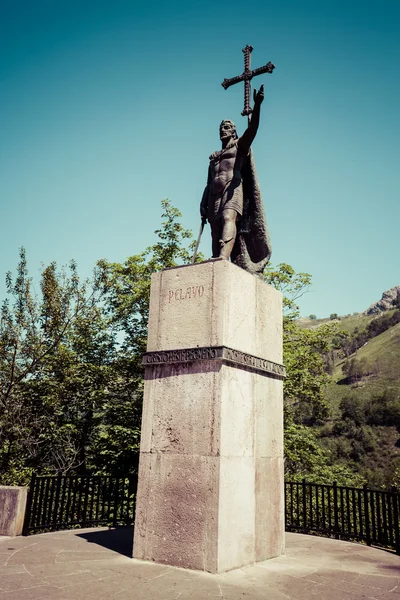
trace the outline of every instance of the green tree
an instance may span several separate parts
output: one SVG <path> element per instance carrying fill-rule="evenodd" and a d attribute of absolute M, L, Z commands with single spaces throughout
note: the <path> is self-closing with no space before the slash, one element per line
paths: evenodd
<path fill-rule="evenodd" d="M 284 417 L 285 470 L 288 477 L 324 477 L 326 482 L 331 482 L 335 479 L 342 482 L 352 481 L 351 472 L 341 467 L 336 469 L 332 465 L 332 458 L 321 445 L 312 425 L 323 423 L 330 413 L 325 396 L 325 388 L 331 378 L 328 372 L 328 364 L 340 334 L 337 323 L 325 324 L 313 329 L 303 329 L 296 320 L 299 315 L 299 308 L 295 302 L 307 292 L 311 284 L 311 276 L 306 273 L 296 273 L 288 264 L 282 264 L 275 267 L 269 266 L 266 271 L 265 280 L 284 294 L 283 343 L 283 352 L 287 375 L 284 384 Z"/>
<path fill-rule="evenodd" d="M 0 476 L 3 483 L 25 483 L 32 470 L 53 473 L 74 471 L 116 474 L 127 474 L 136 464 L 139 444 L 143 378 L 141 360 L 146 340 L 151 272 L 190 261 L 194 244 L 191 239 L 191 232 L 183 228 L 179 221 L 180 213 L 167 200 L 163 202 L 162 227 L 156 231 L 156 242 L 139 255 L 132 256 L 124 264 L 99 262 L 90 281 L 80 282 L 75 262 L 59 270 L 54 262 L 42 270 L 39 295 L 34 295 L 27 267 L 25 251 L 21 250 L 20 259 L 15 280 L 7 273 L 7 297 L 1 308 L 0 339 Z"/>
<path fill-rule="evenodd" d="M 1 384 L 0 445 L 0 475 L 7 483 L 23 483 L 33 469 L 55 473 L 77 471 L 110 474 L 126 474 L 135 466 L 139 444 L 143 383 L 142 355 L 146 346 L 151 274 L 159 269 L 190 263 L 194 244 L 191 233 L 180 224 L 180 212 L 165 199 L 162 203 L 162 225 L 156 232 L 156 242 L 142 253 L 130 257 L 123 263 L 98 262 L 91 281 L 80 282 L 75 262 L 61 270 L 53 263 L 42 270 L 40 296 L 32 295 L 25 254 L 22 250 L 15 281 L 7 274 L 8 297 L 2 306 L 0 332 L 0 380 Z M 303 442 L 310 431 L 303 424 L 319 423 L 326 418 L 328 411 L 324 396 L 324 388 L 329 378 L 326 372 L 326 357 L 337 334 L 336 324 L 324 325 L 312 330 L 302 329 L 295 320 L 299 313 L 296 302 L 308 289 L 312 278 L 306 273 L 298 273 L 284 263 L 266 270 L 265 280 L 284 293 L 284 360 L 287 370 L 284 392 L 285 402 L 286 453 L 293 472 L 313 472 L 305 463 L 306 455 L 297 451 L 296 427 Z"/>
<path fill-rule="evenodd" d="M 152 273 L 170 267 L 190 263 L 195 243 L 192 239 L 192 232 L 184 228 L 179 221 L 181 214 L 178 209 L 174 208 L 168 200 L 162 200 L 162 227 L 154 232 L 158 237 L 157 242 L 140 254 L 131 256 L 123 263 L 110 263 L 105 260 L 99 260 L 98 267 L 103 274 L 105 298 L 107 305 L 107 310 L 113 322 L 123 337 L 122 349 L 136 357 L 138 366 L 146 346 L 151 277 Z M 196 261 L 200 261 L 204 258 L 199 254 Z"/>
<path fill-rule="evenodd" d="M 64 414 L 73 415 L 79 396 L 77 389 L 67 403 L 66 390 L 72 388 L 71 365 L 78 362 L 87 362 L 85 357 L 77 358 L 82 352 L 87 329 L 80 332 L 82 340 L 79 348 L 79 330 L 85 322 L 94 325 L 100 295 L 100 272 L 96 273 L 89 288 L 88 282 L 80 282 L 75 263 L 71 262 L 69 266 L 58 272 L 54 263 L 43 269 L 41 276 L 41 297 L 32 294 L 32 283 L 28 273 L 25 250 L 21 249 L 15 280 L 9 272 L 6 277 L 7 297 L 2 306 L 0 321 L 0 419 L 0 476 L 3 482 L 23 482 L 32 469 L 40 465 L 45 469 L 64 471 L 77 466 L 82 459 L 82 450 L 78 442 L 78 435 L 71 420 L 63 418 Z M 82 369 L 80 374 L 75 373 L 75 380 L 87 378 L 90 368 Z M 76 417 L 81 420 L 80 431 L 84 429 L 81 407 Z M 96 340 L 101 335 L 99 327 L 95 331 Z M 91 412 L 85 409 L 83 414 L 88 416 Z"/>
<path fill-rule="evenodd" d="M 265 281 L 283 293 L 284 316 L 283 321 L 283 345 L 284 363 L 288 372 L 284 384 L 285 411 L 292 414 L 297 422 L 305 422 L 312 423 L 325 418 L 329 412 L 324 396 L 324 390 L 329 380 L 329 376 L 326 371 L 326 354 L 331 351 L 335 337 L 338 333 L 337 324 L 323 325 L 315 329 L 305 329 L 300 327 L 296 320 L 299 315 L 299 307 L 295 302 L 308 291 L 311 284 L 311 275 L 303 272 L 296 273 L 292 267 L 284 262 L 276 266 L 268 265 L 265 274 Z"/>
<path fill-rule="evenodd" d="M 342 367 L 342 372 L 351 382 L 358 381 L 364 377 L 372 373 L 372 368 L 368 360 L 365 356 L 357 360 L 354 356 L 353 358 L 346 360 Z"/>
<path fill-rule="evenodd" d="M 102 274 L 105 309 L 112 325 L 118 333 L 119 345 L 118 359 L 114 364 L 114 380 L 110 388 L 109 398 L 103 409 L 101 423 L 97 430 L 91 450 L 91 467 L 107 474 L 111 468 L 114 473 L 123 474 L 128 473 L 130 465 L 136 464 L 140 437 L 141 412 L 143 392 L 143 379 L 142 356 L 146 349 L 151 277 L 152 273 L 170 267 L 190 263 L 195 245 L 191 231 L 184 228 L 180 222 L 181 214 L 168 200 L 162 200 L 162 226 L 154 232 L 157 237 L 156 242 L 140 254 L 131 256 L 123 263 L 111 263 L 101 259 L 97 264 Z M 198 254 L 196 261 L 203 261 L 203 256 Z"/>
<path fill-rule="evenodd" d="M 349 419 L 354 422 L 358 426 L 364 424 L 366 419 L 365 414 L 364 402 L 357 395 L 353 394 L 349 394 L 344 397 L 340 403 L 339 407 L 343 420 Z"/>
<path fill-rule="evenodd" d="M 292 481 L 299 481 L 306 477 L 308 482 L 323 484 L 331 484 L 334 480 L 340 485 L 362 485 L 365 480 L 358 474 L 345 465 L 335 462 L 330 451 L 321 446 L 315 433 L 312 428 L 294 424 L 293 422 L 288 422 L 285 429 L 285 476 Z"/>
<path fill-rule="evenodd" d="M 285 318 L 293 320 L 298 317 L 300 313 L 298 305 L 296 304 L 297 300 L 307 293 L 311 284 L 311 275 L 307 273 L 303 272 L 296 273 L 292 267 L 285 263 L 279 263 L 276 267 L 270 264 L 266 268 L 264 275 L 265 281 L 280 291 L 283 295 L 283 309 Z"/>
<path fill-rule="evenodd" d="M 302 329 L 296 321 L 286 320 L 284 324 L 284 361 L 287 371 L 287 377 L 284 384 L 284 393 L 286 409 L 293 413 L 296 422 L 314 424 L 327 418 L 329 412 L 325 397 L 325 389 L 330 379 L 330 375 L 326 372 L 325 357 L 331 350 L 334 338 L 337 332 L 337 324 L 322 325 L 315 329 Z"/>
<path fill-rule="evenodd" d="M 367 423 L 372 425 L 387 426 L 395 426 L 400 432 L 400 399 L 393 390 L 385 389 L 383 392 L 374 394 L 366 403 L 365 410 Z"/>

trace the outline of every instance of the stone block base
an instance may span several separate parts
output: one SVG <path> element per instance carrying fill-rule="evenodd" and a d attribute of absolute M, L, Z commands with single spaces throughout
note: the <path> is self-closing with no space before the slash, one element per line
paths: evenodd
<path fill-rule="evenodd" d="M 0 486 L 0 535 L 7 536 L 17 536 L 22 534 L 26 506 L 27 494 L 27 488 L 23 487 Z"/>
<path fill-rule="evenodd" d="M 134 538 L 134 558 L 219 573 L 280 555 L 284 548 L 283 417 L 282 394 L 282 327 L 281 294 L 234 265 L 225 261 L 212 262 L 164 271 L 153 276 L 150 315 L 148 352 L 144 359 L 146 366 L 139 477 Z"/>

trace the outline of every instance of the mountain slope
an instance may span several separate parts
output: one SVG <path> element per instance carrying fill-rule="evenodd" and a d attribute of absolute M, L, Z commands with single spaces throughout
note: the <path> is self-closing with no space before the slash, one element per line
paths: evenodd
<path fill-rule="evenodd" d="M 322 446 L 330 451 L 331 460 L 334 464 L 343 465 L 363 478 L 372 487 L 384 489 L 396 484 L 400 489 L 400 309 L 390 304 L 387 309 L 378 314 L 366 312 L 332 319 L 347 336 L 340 338 L 336 350 L 331 353 L 329 362 L 333 379 L 326 389 L 326 398 L 330 411 L 330 416 L 324 423 L 320 423 L 312 428 Z M 330 320 L 302 319 L 301 327 L 314 328 Z"/>
<path fill-rule="evenodd" d="M 400 399 L 400 323 L 398 323 L 381 334 L 371 339 L 355 353 L 346 359 L 342 358 L 335 363 L 333 374 L 333 382 L 328 386 L 327 396 L 335 413 L 342 398 L 351 391 L 361 398 L 366 399 L 387 389 L 393 391 Z M 346 361 L 352 358 L 365 359 L 373 372 L 369 375 L 361 377 L 359 381 L 346 382 L 342 369 Z"/>

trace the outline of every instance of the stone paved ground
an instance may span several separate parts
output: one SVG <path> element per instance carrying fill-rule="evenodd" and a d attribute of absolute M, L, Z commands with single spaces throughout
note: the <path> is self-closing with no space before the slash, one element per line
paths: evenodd
<path fill-rule="evenodd" d="M 384 600 L 400 600 L 400 557 L 386 551 L 350 543 L 296 534 L 287 534 L 287 548 L 285 556 L 218 576 L 132 560 L 128 557 L 132 546 L 132 531 L 127 528 L 114 529 L 92 529 L 36 535 L 25 538 L 0 538 L 0 600 L 194 600 L 212 598 L 231 600 L 313 600 L 355 600 L 369 598 Z"/>

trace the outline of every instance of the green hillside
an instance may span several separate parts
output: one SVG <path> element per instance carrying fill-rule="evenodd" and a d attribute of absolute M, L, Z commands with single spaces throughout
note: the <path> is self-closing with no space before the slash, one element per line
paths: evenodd
<path fill-rule="evenodd" d="M 326 394 L 330 415 L 326 422 L 313 428 L 322 446 L 330 451 L 333 461 L 344 465 L 360 475 L 371 485 L 379 487 L 387 487 L 394 484 L 400 485 L 400 321 L 400 309 L 394 309 L 377 316 L 361 314 L 335 319 L 340 330 L 348 334 L 332 353 L 333 359 L 331 366 L 332 381 L 327 385 Z M 302 319 L 301 327 L 314 328 L 328 320 Z M 378 333 L 381 329 L 388 327 L 384 332 Z M 357 350 L 349 352 L 355 345 Z"/>
<path fill-rule="evenodd" d="M 351 334 L 353 333 L 355 329 L 365 329 L 366 327 L 376 316 L 372 315 L 366 315 L 363 313 L 357 313 L 343 317 L 339 317 L 335 319 L 326 318 L 316 319 L 311 319 L 308 317 L 302 317 L 297 321 L 302 328 L 314 328 L 326 323 L 333 322 L 339 323 L 341 329 Z"/>
<path fill-rule="evenodd" d="M 392 390 L 400 399 L 400 323 L 398 323 L 381 334 L 367 341 L 365 345 L 349 356 L 347 360 L 353 358 L 366 360 L 374 372 L 361 378 L 357 381 L 346 383 L 342 369 L 346 361 L 344 357 L 336 360 L 333 372 L 333 382 L 327 387 L 327 397 L 332 408 L 336 412 L 342 398 L 351 391 L 357 396 L 365 400 L 375 394 L 381 393 L 385 390 Z M 371 321 L 371 317 L 362 316 L 358 322 L 352 317 L 353 323 L 344 321 L 339 324 L 350 333 L 354 333 L 354 328 L 364 325 Z"/>

